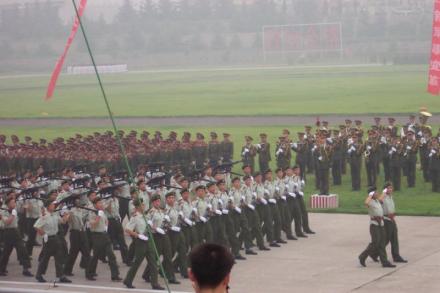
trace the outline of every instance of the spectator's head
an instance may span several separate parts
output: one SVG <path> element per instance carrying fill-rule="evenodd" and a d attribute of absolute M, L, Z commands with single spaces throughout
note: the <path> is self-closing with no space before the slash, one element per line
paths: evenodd
<path fill-rule="evenodd" d="M 231 253 L 224 247 L 220 245 L 209 243 L 202 244 L 194 248 L 189 255 L 190 267 L 188 271 L 194 288 L 197 293 L 206 291 L 213 292 L 227 292 L 230 279 L 230 273 L 234 263 L 234 259 Z"/>

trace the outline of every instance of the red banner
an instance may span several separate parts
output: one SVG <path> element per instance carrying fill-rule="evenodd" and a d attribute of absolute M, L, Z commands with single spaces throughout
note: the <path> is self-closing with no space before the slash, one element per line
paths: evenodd
<path fill-rule="evenodd" d="M 63 53 L 58 60 L 52 73 L 50 81 L 48 86 L 46 95 L 45 100 L 46 101 L 50 100 L 53 94 L 57 81 L 65 60 L 66 56 L 75 36 L 77 31 L 79 27 L 79 21 L 78 17 L 76 17 L 73 25 Z M 80 17 L 82 16 L 86 6 L 88 0 L 81 0 L 78 10 L 78 13 Z"/>
<path fill-rule="evenodd" d="M 428 92 L 434 95 L 438 95 L 440 92 L 440 0 L 435 0 L 433 21 L 432 40 L 431 55 L 429 71 Z"/>

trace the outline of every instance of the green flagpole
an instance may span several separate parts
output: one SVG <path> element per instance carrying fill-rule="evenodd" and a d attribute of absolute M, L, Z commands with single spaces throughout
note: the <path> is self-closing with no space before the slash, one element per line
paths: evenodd
<path fill-rule="evenodd" d="M 100 88 L 108 113 L 109 117 L 111 121 L 120 150 L 122 156 L 129 176 L 129 181 L 130 183 L 134 182 L 133 177 L 133 173 L 131 168 L 126 154 L 124 145 L 122 143 L 121 138 L 119 135 L 118 129 L 113 116 L 110 105 L 108 101 L 100 75 L 98 71 L 97 67 L 84 27 L 80 16 L 77 7 L 75 0 L 72 0 L 76 15 L 78 19 L 85 42 L 87 49 L 93 65 L 94 69 Z M 167 277 L 163 267 L 160 261 L 160 256 L 157 249 L 149 224 L 147 223 L 147 228 L 149 236 L 151 239 L 152 246 L 154 250 L 156 257 L 157 263 L 164 277 L 166 287 L 168 292 L 171 293 L 169 286 Z M 144 214 L 142 214 L 145 221 L 147 221 Z"/>

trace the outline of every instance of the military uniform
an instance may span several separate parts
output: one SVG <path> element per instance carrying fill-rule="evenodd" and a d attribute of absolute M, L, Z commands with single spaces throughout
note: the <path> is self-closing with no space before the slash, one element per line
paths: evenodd
<path fill-rule="evenodd" d="M 251 234 L 248 220 L 245 214 L 244 196 L 242 194 L 241 190 L 236 188 L 232 187 L 229 192 L 229 196 L 231 199 L 232 218 L 234 223 L 235 232 L 239 232 L 239 247 L 241 247 L 241 243 L 245 242 L 244 245 L 246 252 L 250 251 L 252 244 Z"/>
<path fill-rule="evenodd" d="M 244 185 L 242 188 L 241 192 L 244 197 L 244 209 L 246 217 L 248 221 L 249 227 L 251 231 L 252 238 L 256 238 L 257 244 L 260 250 L 264 250 L 265 248 L 263 237 L 261 229 L 261 221 L 258 213 L 255 209 L 255 202 L 256 204 L 254 193 L 252 187 Z"/>
<path fill-rule="evenodd" d="M 26 233 L 28 237 L 26 244 L 26 249 L 29 255 L 32 256 L 33 248 L 36 243 L 36 231 L 34 228 L 35 223 L 41 215 L 41 211 L 44 206 L 42 201 L 35 197 L 30 199 L 25 200 L 24 206 L 25 210 L 26 220 Z"/>
<path fill-rule="evenodd" d="M 52 255 L 55 259 L 56 277 L 60 278 L 64 278 L 63 265 L 63 259 L 64 255 L 61 241 L 58 235 L 58 226 L 62 221 L 59 214 L 55 212 L 53 213 L 46 212 L 46 214 L 41 216 L 35 223 L 33 227 L 40 229 L 45 233 L 43 237 L 44 242 L 38 267 L 36 275 L 37 279 L 41 279 L 44 274 L 46 273 L 49 260 Z"/>
<path fill-rule="evenodd" d="M 399 249 L 398 232 L 397 225 L 395 221 L 395 205 L 392 194 L 385 194 L 383 200 L 384 221 L 385 233 L 386 231 L 385 246 L 391 243 L 391 254 L 395 262 L 406 262 L 400 255 Z"/>
<path fill-rule="evenodd" d="M 121 255 L 122 260 L 125 264 L 129 263 L 128 258 L 128 249 L 126 244 L 120 216 L 119 211 L 119 201 L 116 197 L 112 197 L 106 200 L 106 208 L 105 212 L 108 219 L 108 233 L 112 242 L 119 248 Z"/>
<path fill-rule="evenodd" d="M 182 230 L 182 216 L 183 212 L 179 212 L 177 208 L 173 206 L 166 205 L 165 209 L 165 213 L 169 218 L 169 222 L 170 228 L 168 234 L 171 244 L 171 251 L 173 256 L 177 253 L 176 263 L 179 270 L 182 276 L 187 277 L 187 272 L 188 262 L 187 258 L 188 248 L 185 236 Z"/>
<path fill-rule="evenodd" d="M 90 213 L 90 219 L 89 217 L 91 235 L 92 243 L 93 255 L 88 266 L 86 270 L 86 277 L 89 279 L 93 279 L 96 272 L 98 258 L 102 255 L 107 257 L 111 273 L 111 278 L 115 280 L 119 279 L 119 270 L 114 253 L 112 248 L 112 244 L 109 235 L 107 234 L 108 228 L 108 221 L 107 217 L 103 211 L 99 215 L 95 213 Z"/>
<path fill-rule="evenodd" d="M 133 239 L 134 243 L 135 255 L 134 260 L 128 271 L 126 276 L 124 280 L 124 284 L 131 285 L 142 261 L 146 258 L 148 263 L 149 268 L 148 272 L 150 281 L 153 287 L 153 288 L 158 285 L 158 271 L 156 259 L 153 246 L 152 239 L 148 238 L 149 233 L 148 232 L 147 222 L 143 215 L 136 211 L 124 229 L 137 233 L 139 236 Z"/>
<path fill-rule="evenodd" d="M 262 140 L 259 144 L 256 145 L 258 155 L 259 167 L 260 172 L 264 172 L 269 169 L 269 164 L 271 160 L 270 145 L 271 144 L 266 141 L 267 135 L 263 133 L 264 134 L 260 134 L 260 136 Z"/>
<path fill-rule="evenodd" d="M 389 263 L 386 252 L 385 247 L 385 241 L 386 235 L 384 227 L 383 218 L 383 209 L 381 204 L 378 199 L 371 199 L 368 205 L 368 213 L 370 217 L 370 228 L 371 242 L 364 251 L 360 254 L 359 259 L 362 265 L 365 265 L 365 259 L 369 256 L 379 255 L 381 262 L 383 266 L 387 266 Z"/>
<path fill-rule="evenodd" d="M 363 149 L 363 145 L 357 141 L 349 141 L 351 142 L 348 148 L 347 153 L 349 156 L 349 160 L 351 172 L 352 190 L 356 191 L 360 190 L 361 180 L 361 166 Z"/>
<path fill-rule="evenodd" d="M 250 137 L 246 137 L 246 144 L 242 147 L 241 154 L 242 159 L 243 163 L 243 166 L 250 166 L 253 172 L 254 170 L 255 172 L 255 157 L 257 153 L 257 150 L 255 146 L 251 144 L 252 138 Z"/>

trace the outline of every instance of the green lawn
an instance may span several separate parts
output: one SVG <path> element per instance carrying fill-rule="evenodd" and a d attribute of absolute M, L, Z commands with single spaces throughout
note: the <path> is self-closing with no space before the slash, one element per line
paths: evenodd
<path fill-rule="evenodd" d="M 399 214 L 412 215 L 440 216 L 440 194 L 432 193 L 430 184 L 424 183 L 421 178 L 421 174 L 418 170 L 416 188 L 410 189 L 406 188 L 406 182 L 404 177 L 402 177 L 402 190 L 395 193 Z M 206 127 L 188 128 L 177 126 L 158 128 L 162 133 L 166 134 L 171 130 L 176 130 L 180 137 L 183 131 L 187 130 L 194 134 L 197 132 L 202 132 L 207 136 L 211 130 L 216 130 L 219 134 L 226 131 L 232 134 L 232 138 L 235 142 L 235 158 L 239 158 L 240 154 L 240 150 L 244 135 L 252 135 L 256 141 L 260 132 L 265 132 L 269 135 L 271 143 L 274 147 L 275 140 L 285 127 L 281 126 L 267 127 L 263 126 L 247 127 L 227 127 L 207 129 Z M 339 194 L 340 198 L 340 208 L 331 210 L 327 210 L 324 212 L 353 213 L 366 213 L 363 203 L 366 195 L 366 178 L 365 171 L 363 171 L 362 180 L 362 192 L 351 192 L 351 183 L 349 173 L 343 176 L 343 185 L 338 187 L 331 187 L 330 191 Z M 46 129 L 34 128 L 10 128 L 1 130 L 2 134 L 10 135 L 15 133 L 21 137 L 29 135 L 36 139 L 41 137 L 50 138 L 54 138 L 58 136 L 67 137 L 74 135 L 76 133 L 88 134 L 97 131 L 103 131 L 108 130 L 103 128 L 50 128 Z M 307 196 L 314 193 L 314 175 L 307 175 L 309 180 L 306 189 Z M 379 175 L 379 182 L 378 187 L 381 187 L 383 183 L 383 173 Z M 292 134 L 302 128 L 289 126 Z M 144 130 L 145 128 L 137 127 L 138 132 Z M 146 128 L 151 132 L 157 128 Z M 235 171 L 240 172 L 238 165 Z M 272 167 L 276 166 L 273 161 Z M 126 127 L 121 129 L 128 130 Z"/>
<path fill-rule="evenodd" d="M 387 66 L 380 67 L 324 68 L 290 68 L 267 70 L 240 70 L 146 73 L 133 73 L 103 76 L 104 84 L 115 115 L 120 116 L 170 116 L 245 115 L 292 115 L 341 113 L 403 113 L 416 112 L 422 105 L 434 112 L 438 111 L 438 97 L 426 94 L 427 66 Z M 63 117 L 99 117 L 106 116 L 106 112 L 95 76 L 69 76 L 65 75 L 60 78 L 53 101 L 49 102 L 43 101 L 49 77 L 0 78 L 0 118 Z"/>

